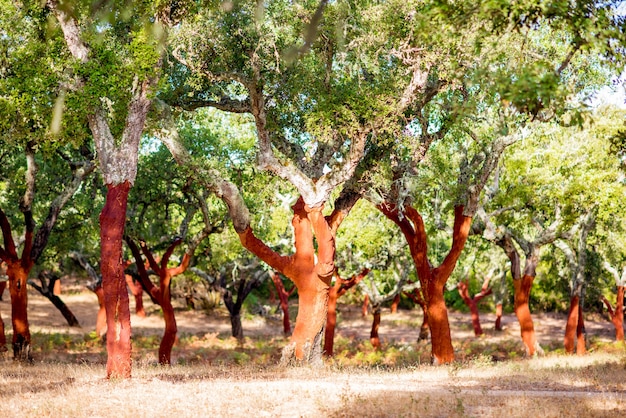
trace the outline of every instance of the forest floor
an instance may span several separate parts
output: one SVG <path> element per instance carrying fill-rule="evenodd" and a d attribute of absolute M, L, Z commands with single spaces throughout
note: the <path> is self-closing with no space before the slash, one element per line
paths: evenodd
<path fill-rule="evenodd" d="M 230 337 L 230 322 L 223 308 L 208 312 L 177 309 L 180 342 L 174 347 L 172 368 L 156 367 L 156 352 L 163 328 L 161 312 L 146 298 L 144 303 L 149 316 L 142 318 L 132 314 L 134 367 L 132 380 L 126 381 L 104 380 L 106 352 L 94 332 L 97 304 L 96 296 L 90 292 L 67 289 L 61 297 L 80 321 L 81 327 L 68 327 L 64 319 L 48 300 L 32 292 L 29 299 L 29 319 L 33 336 L 33 364 L 24 365 L 11 361 L 9 353 L 0 354 L 0 417 L 76 417 L 89 416 L 114 417 L 283 416 L 288 417 L 351 416 L 395 416 L 440 417 L 455 416 L 568 417 L 621 416 L 626 406 L 626 353 L 623 346 L 611 343 L 614 333 L 611 322 L 598 316 L 585 320 L 590 353 L 584 356 L 563 356 L 562 345 L 565 316 L 557 314 L 535 314 L 534 318 L 538 341 L 547 353 L 542 358 L 524 359 L 516 317 L 507 314 L 503 319 L 504 331 L 496 332 L 493 325 L 494 315 L 483 314 L 481 318 L 485 336 L 474 337 L 469 313 L 450 312 L 451 330 L 458 362 L 447 366 L 430 366 L 428 342 L 416 343 L 421 317 L 420 311 L 383 312 L 379 334 L 383 342 L 382 350 L 374 350 L 368 341 L 372 315 L 363 318 L 359 307 L 340 306 L 336 343 L 336 359 L 328 361 L 324 369 L 284 368 L 276 365 L 287 339 L 282 336 L 282 319 L 276 315 L 248 315 L 242 320 L 246 339 L 242 345 Z M 6 292 L 0 308 L 10 338 L 10 306 Z"/>

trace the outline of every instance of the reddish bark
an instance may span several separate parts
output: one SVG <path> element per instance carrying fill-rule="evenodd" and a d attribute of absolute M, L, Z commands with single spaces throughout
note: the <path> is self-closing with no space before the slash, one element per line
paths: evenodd
<path fill-rule="evenodd" d="M 364 318 L 367 314 L 369 305 L 369 296 L 366 294 L 364 297 L 361 309 L 361 314 Z"/>
<path fill-rule="evenodd" d="M 126 273 L 125 277 L 127 285 L 131 292 L 134 298 L 135 302 L 135 311 L 138 317 L 145 317 L 146 313 L 143 304 L 143 289 L 141 285 L 135 281 L 132 275 Z"/>
<path fill-rule="evenodd" d="M 572 296 L 570 303 L 570 309 L 569 309 L 567 322 L 565 330 L 564 345 L 566 352 L 572 354 L 575 352 L 576 344 L 576 332 L 578 324 L 579 312 L 579 296 Z"/>
<path fill-rule="evenodd" d="M 5 290 L 8 282 L 8 278 L 6 275 L 6 263 L 0 260 L 0 277 L 0 281 L 0 296 L 0 300 L 2 300 L 2 297 Z M 2 319 L 1 312 L 0 315 L 0 353 L 3 352 L 8 351 L 8 348 L 6 346 L 6 339 L 5 328 L 4 323 Z"/>
<path fill-rule="evenodd" d="M 291 325 L 290 321 L 289 312 L 288 298 L 292 295 L 296 288 L 294 285 L 288 292 L 285 288 L 278 272 L 272 272 L 270 275 L 275 286 L 277 291 L 280 302 L 280 306 L 283 313 L 283 331 L 284 335 L 291 335 Z"/>
<path fill-rule="evenodd" d="M 428 320 L 428 316 L 425 302 L 420 290 L 421 289 L 417 288 L 410 292 L 404 293 L 413 300 L 417 304 L 422 308 L 423 314 L 423 318 L 422 323 L 420 327 L 420 332 L 418 337 L 418 341 L 427 340 L 430 335 L 430 329 Z"/>
<path fill-rule="evenodd" d="M 399 293 L 394 297 L 394 298 L 391 304 L 390 310 L 391 312 L 391 314 L 393 314 L 397 313 L 399 302 L 400 304 L 401 297 Z"/>
<path fill-rule="evenodd" d="M 525 275 L 519 280 L 514 280 L 514 310 L 520 325 L 522 339 L 528 355 L 533 356 L 536 350 L 536 339 L 534 330 L 534 326 L 528 305 L 530 292 L 534 280 L 534 276 L 529 275 Z"/>
<path fill-rule="evenodd" d="M 615 337 L 616 341 L 620 342 L 624 341 L 624 326 L 623 322 L 624 318 L 624 286 L 617 286 L 617 295 L 616 304 L 614 309 L 610 302 L 603 296 L 602 299 L 606 306 L 610 316 L 611 321 L 615 328 Z"/>
<path fill-rule="evenodd" d="M 31 360 L 31 340 L 27 312 L 27 277 L 34 264 L 31 255 L 34 226 L 31 212 L 25 209 L 24 213 L 26 228 L 22 258 L 18 256 L 10 225 L 5 213 L 0 209 L 0 225 L 3 235 L 4 247 L 0 248 L 0 256 L 6 264 L 6 272 L 11 299 L 11 306 L 13 333 L 12 343 L 13 347 L 14 359 L 21 361 Z"/>
<path fill-rule="evenodd" d="M 323 206 L 312 208 L 306 207 L 301 196 L 292 208 L 294 215 L 292 219 L 295 242 L 295 253 L 290 256 L 281 256 L 256 237 L 250 227 L 237 231 L 243 246 L 253 253 L 263 261 L 293 281 L 298 290 L 298 314 L 290 342 L 283 352 L 283 362 L 302 361 L 309 363 L 321 363 L 321 339 L 326 319 L 329 289 L 334 267 L 335 242 L 334 237 L 341 218 L 335 215 L 336 211 L 327 218 L 322 215 Z M 315 257 L 314 236 L 317 242 L 317 261 Z"/>
<path fill-rule="evenodd" d="M 107 378 L 130 378 L 131 372 L 131 335 L 129 301 L 122 261 L 122 241 L 125 223 L 128 196 L 131 185 L 126 181 L 118 185 L 109 184 L 105 204 L 100 215 L 101 263 L 102 285 L 106 313 L 107 331 L 107 336 L 106 340 L 108 357 L 107 362 Z"/>
<path fill-rule="evenodd" d="M 349 279 L 346 280 L 341 278 L 337 270 L 335 270 L 335 284 L 330 288 L 329 295 L 327 318 L 325 330 L 324 345 L 323 351 L 326 356 L 331 357 L 333 356 L 336 321 L 336 306 L 338 298 L 342 296 L 350 289 L 356 285 L 369 273 L 370 269 L 365 268 L 358 275 L 354 275 Z"/>
<path fill-rule="evenodd" d="M 101 338 L 106 334 L 107 326 L 107 322 L 105 305 L 104 300 L 104 292 L 101 285 L 99 285 L 93 290 L 97 297 L 99 306 L 99 309 L 97 313 L 95 330 L 97 335 Z"/>
<path fill-rule="evenodd" d="M 405 203 L 403 217 L 395 204 L 388 202 L 377 206 L 382 213 L 399 226 L 407 241 L 414 264 L 420 281 L 429 322 L 431 334 L 433 359 L 436 364 L 450 363 L 455 359 L 451 339 L 449 321 L 443 293 L 447 282 L 463 249 L 469 233 L 472 218 L 463 214 L 464 208 L 461 204 L 455 207 L 455 214 L 451 249 L 439 267 L 433 268 L 427 256 L 427 236 L 422 217 L 415 208 Z"/>
<path fill-rule="evenodd" d="M 490 295 L 492 291 L 489 287 L 489 278 L 487 278 L 483 284 L 481 291 L 472 298 L 469 294 L 468 283 L 464 281 L 459 282 L 457 286 L 459 293 L 467 306 L 469 307 L 471 313 L 472 323 L 476 337 L 482 335 L 483 333 L 480 323 L 478 304 L 479 301 L 486 296 Z"/>
<path fill-rule="evenodd" d="M 503 308 L 502 303 L 498 303 L 496 306 L 496 311 L 495 330 L 497 331 L 501 331 L 503 330 L 501 321 L 502 319 Z"/>
<path fill-rule="evenodd" d="M 188 267 L 191 258 L 189 254 L 185 253 L 179 265 L 175 267 L 169 268 L 168 263 L 173 251 L 182 243 L 182 239 L 175 239 L 166 250 L 159 263 L 157 262 L 153 255 L 144 242 L 140 243 L 141 251 L 146 258 L 149 265 L 159 278 L 159 287 L 155 286 L 149 278 L 145 265 L 140 254 L 139 249 L 132 239 L 126 237 L 126 241 L 134 256 L 139 274 L 141 285 L 150 295 L 153 300 L 161 307 L 163 314 L 165 324 L 165 328 L 160 345 L 158 355 L 159 363 L 165 365 L 171 364 L 171 352 L 177 338 L 177 327 L 175 315 L 173 307 L 171 303 L 171 292 L 170 290 L 172 278 L 185 272 Z"/>
<path fill-rule="evenodd" d="M 376 350 L 380 350 L 380 341 L 378 332 L 381 320 L 381 306 L 372 306 L 373 320 L 370 335 L 370 341 L 372 345 Z"/>
<path fill-rule="evenodd" d="M 578 316 L 578 322 L 576 330 L 577 342 L 577 346 L 576 351 L 577 355 L 584 355 L 586 352 L 586 344 L 584 323 L 583 312 L 583 307 L 579 303 Z"/>

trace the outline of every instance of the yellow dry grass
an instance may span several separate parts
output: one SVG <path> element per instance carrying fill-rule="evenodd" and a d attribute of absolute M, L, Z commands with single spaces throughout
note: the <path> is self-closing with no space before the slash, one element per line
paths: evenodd
<path fill-rule="evenodd" d="M 623 345 L 611 343 L 600 332 L 606 323 L 589 323 L 588 328 L 595 334 L 590 340 L 590 354 L 580 357 L 562 355 L 562 320 L 539 315 L 536 323 L 548 356 L 523 360 L 519 332 L 511 320 L 505 333 L 488 332 L 486 336 L 477 339 L 465 328 L 467 316 L 452 314 L 453 338 L 458 363 L 437 367 L 429 365 L 430 346 L 426 343 L 415 343 L 416 323 L 413 313 L 385 317 L 382 329 L 384 343 L 381 351 L 373 350 L 367 339 L 369 319 L 353 318 L 344 310 L 343 326 L 336 340 L 336 357 L 321 370 L 303 368 L 281 368 L 276 365 L 286 338 L 280 336 L 280 321 L 270 326 L 247 320 L 246 331 L 254 330 L 242 345 L 228 337 L 227 318 L 210 318 L 195 312 L 179 312 L 180 340 L 174 349 L 172 367 L 156 366 L 156 352 L 162 330 L 162 319 L 154 312 L 146 319 L 133 318 L 133 378 L 129 380 L 104 380 L 106 355 L 103 345 L 91 331 L 95 314 L 94 305 L 83 295 L 67 295 L 67 299 L 80 317 L 83 329 L 68 329 L 46 301 L 31 298 L 34 364 L 13 363 L 8 352 L 0 356 L 0 417 L 109 417 L 113 418 L 264 417 L 602 417 L 622 416 L 626 408 L 626 351 Z M 0 302 L 0 310 L 9 311 L 6 302 Z"/>
<path fill-rule="evenodd" d="M 583 357 L 557 355 L 544 358 L 493 363 L 482 358 L 462 364 L 393 368 L 329 366 L 322 370 L 249 365 L 178 365 L 166 367 L 144 364 L 136 365 L 131 380 L 105 380 L 103 365 L 39 363 L 24 365 L 5 359 L 0 368 L 0 417 L 204 417 L 380 417 L 384 416 L 427 417 L 606 417 L 622 415 L 626 405 L 626 356 L 622 353 L 592 353 Z"/>

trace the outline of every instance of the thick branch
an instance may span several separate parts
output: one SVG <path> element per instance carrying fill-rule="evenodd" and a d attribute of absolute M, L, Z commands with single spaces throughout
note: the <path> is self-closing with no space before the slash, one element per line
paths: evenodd
<path fill-rule="evenodd" d="M 93 173 L 97 165 L 90 160 L 75 170 L 71 181 L 67 184 L 62 192 L 56 197 L 52 203 L 47 217 L 39 228 L 35 236 L 30 256 L 33 262 L 36 262 L 42 253 L 46 246 L 52 230 L 60 213 L 61 210 L 78 189 L 86 177 Z"/>

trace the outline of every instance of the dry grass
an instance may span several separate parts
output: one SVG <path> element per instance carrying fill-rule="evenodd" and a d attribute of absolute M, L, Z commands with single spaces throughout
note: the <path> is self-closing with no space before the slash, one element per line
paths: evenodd
<path fill-rule="evenodd" d="M 489 332 L 484 338 L 475 338 L 461 326 L 467 321 L 466 316 L 453 314 L 453 338 L 458 364 L 436 367 L 429 365 L 430 344 L 414 342 L 416 331 L 412 315 L 384 318 L 381 335 L 388 338 L 380 351 L 373 350 L 366 337 L 370 324 L 369 319 L 353 318 L 344 313 L 344 325 L 336 341 L 336 356 L 322 371 L 303 368 L 284 369 L 276 365 L 286 340 L 278 336 L 281 324 L 265 325 L 247 322 L 244 326 L 248 332 L 258 325 L 242 345 L 227 336 L 227 317 L 219 320 L 182 311 L 179 316 L 181 337 L 173 352 L 174 366 L 165 368 L 156 365 L 156 354 L 163 321 L 157 316 L 134 320 L 133 352 L 134 358 L 133 379 L 126 381 L 104 379 L 106 356 L 105 348 L 90 330 L 89 320 L 95 315 L 91 304 L 76 295 L 73 307 L 81 314 L 83 330 L 69 329 L 42 303 L 33 310 L 33 344 L 35 363 L 26 365 L 12 362 L 7 352 L 0 356 L 0 417 L 176 417 L 387 417 L 607 417 L 623 415 L 626 405 L 626 353 L 624 346 L 606 342 L 606 338 L 590 337 L 590 354 L 582 357 L 561 354 L 562 319 L 537 317 L 538 328 L 543 330 L 542 344 L 549 354 L 544 358 L 523 359 L 519 333 L 512 321 L 504 333 Z"/>
<path fill-rule="evenodd" d="M 620 415 L 626 406 L 626 355 L 622 347 L 610 344 L 584 357 L 553 355 L 536 359 L 493 362 L 491 356 L 475 355 L 473 359 L 447 366 L 413 365 L 393 366 L 382 361 L 377 363 L 362 362 L 359 366 L 336 360 L 322 370 L 303 368 L 284 369 L 274 365 L 274 353 L 282 345 L 281 341 L 248 339 L 244 346 L 237 347 L 233 340 L 208 335 L 204 338 L 190 337 L 182 340 L 179 349 L 179 360 L 186 351 L 198 350 L 204 354 L 168 368 L 156 366 L 150 350 L 137 343 L 133 379 L 126 381 L 104 380 L 104 357 L 97 361 L 76 363 L 73 356 L 59 356 L 60 362 L 53 360 L 53 352 L 60 350 L 95 352 L 98 344 L 87 341 L 81 346 L 58 338 L 49 344 L 45 360 L 28 365 L 14 363 L 5 356 L 0 368 L 0 417 L 148 417 L 251 416 L 284 417 L 355 416 L 457 417 L 476 416 L 544 417 L 603 417 Z M 262 357 L 254 359 L 255 352 Z"/>

